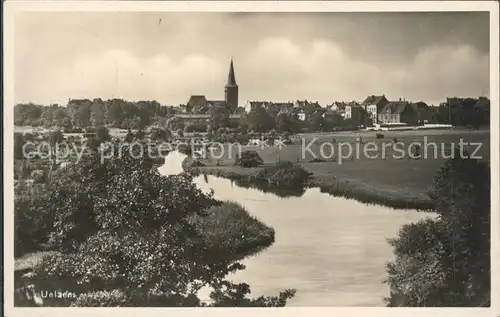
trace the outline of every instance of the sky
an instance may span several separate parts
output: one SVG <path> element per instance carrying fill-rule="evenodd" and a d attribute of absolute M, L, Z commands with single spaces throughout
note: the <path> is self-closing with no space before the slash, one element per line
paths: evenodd
<path fill-rule="evenodd" d="M 223 100 L 231 56 L 234 60 L 236 79 L 239 86 L 239 104 L 244 105 L 247 100 L 289 101 L 306 99 L 324 104 L 344 100 L 361 101 L 370 95 L 385 95 L 390 100 L 403 99 L 438 104 L 451 96 L 489 96 L 489 17 L 487 12 L 349 13 L 251 13 L 133 12 L 23 12 L 15 18 L 15 103 L 31 102 L 46 105 L 56 103 L 65 105 L 69 99 L 91 98 L 138 100 L 156 100 L 165 105 L 185 104 L 191 95 L 206 95 L 209 100 Z"/>

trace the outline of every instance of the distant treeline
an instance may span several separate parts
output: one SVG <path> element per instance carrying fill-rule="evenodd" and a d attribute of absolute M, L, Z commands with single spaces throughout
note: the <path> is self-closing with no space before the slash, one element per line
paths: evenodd
<path fill-rule="evenodd" d="M 465 126 L 474 127 L 489 126 L 490 122 L 490 99 L 483 97 L 477 98 L 447 98 L 447 102 L 441 103 L 437 110 L 438 114 L 437 119 L 438 123 L 444 123 L 451 124 L 455 126 Z"/>
<path fill-rule="evenodd" d="M 14 121 L 16 126 L 53 127 L 60 127 L 65 129 L 78 128 L 83 128 L 91 126 L 95 127 L 105 125 L 111 127 L 127 129 L 140 129 L 145 127 L 164 118 L 170 117 L 176 113 L 176 109 L 171 106 L 162 106 L 156 101 L 145 101 L 131 102 L 120 99 L 113 99 L 104 101 L 100 99 L 89 100 L 88 98 L 81 100 L 70 100 L 66 107 L 55 105 L 47 106 L 32 104 L 19 104 L 15 106 L 14 113 Z"/>
<path fill-rule="evenodd" d="M 126 129 L 142 129 L 152 124 L 164 122 L 181 111 L 181 107 L 163 106 L 156 101 L 142 101 L 132 102 L 119 99 L 104 100 L 100 99 L 83 99 L 81 100 L 70 100 L 66 107 L 55 105 L 47 106 L 32 104 L 19 104 L 15 106 L 14 115 L 14 121 L 16 126 L 53 127 L 59 127 L 66 130 L 81 128 L 105 126 Z M 273 130 L 291 132 L 353 130 L 362 123 L 343 118 L 339 112 L 329 110 L 318 105 L 312 104 L 279 116 L 277 109 L 271 108 L 267 109 L 257 108 L 242 117 L 237 124 L 240 128 L 247 127 L 249 131 L 266 132 Z M 428 111 L 434 112 L 432 123 L 442 123 L 457 126 L 480 127 L 489 125 L 490 117 L 490 100 L 486 98 L 449 98 L 438 107 L 427 107 Z M 229 127 L 229 114 L 226 109 L 217 109 L 209 110 L 210 118 L 210 124 L 214 130 Z M 183 120 L 178 122 L 174 120 L 169 124 L 176 130 L 181 130 L 185 128 Z M 305 114 L 305 121 L 300 121 L 296 115 L 299 110 Z M 195 131 L 205 131 L 206 127 L 193 126 L 188 129 Z"/>

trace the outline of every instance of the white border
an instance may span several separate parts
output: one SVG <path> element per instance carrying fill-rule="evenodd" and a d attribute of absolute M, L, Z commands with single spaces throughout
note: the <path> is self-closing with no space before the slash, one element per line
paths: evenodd
<path fill-rule="evenodd" d="M 5 316 L 86 316 L 93 315 L 106 317 L 112 314 L 118 316 L 162 316 L 166 314 L 178 316 L 197 316 L 201 314 L 213 316 L 256 316 L 260 315 L 289 316 L 319 315 L 330 316 L 343 316 L 364 315 L 372 317 L 383 316 L 495 316 L 500 317 L 500 286 L 499 257 L 500 253 L 499 176 L 499 116 L 499 4 L 495 1 L 338 1 L 331 2 L 319 1 L 209 1 L 185 2 L 173 1 L 163 2 L 141 1 L 8 1 L 4 4 L 3 20 L 4 24 L 4 176 L 4 300 Z M 490 11 L 490 72 L 491 130 L 492 200 L 492 233 L 491 237 L 492 279 L 492 307 L 486 308 L 338 308 L 297 307 L 248 309 L 240 308 L 131 308 L 127 309 L 115 308 L 102 309 L 86 308 L 13 308 L 13 197 L 13 140 L 14 68 L 14 14 L 23 11 L 162 11 L 255 12 L 374 12 L 453 11 Z"/>

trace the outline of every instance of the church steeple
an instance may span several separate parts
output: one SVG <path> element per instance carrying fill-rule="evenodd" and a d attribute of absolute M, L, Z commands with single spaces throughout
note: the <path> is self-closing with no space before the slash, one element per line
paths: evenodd
<path fill-rule="evenodd" d="M 231 112 L 233 112 L 238 106 L 238 86 L 236 82 L 233 63 L 233 59 L 231 58 L 230 66 L 229 71 L 227 83 L 225 87 L 225 100 L 227 105 Z"/>
<path fill-rule="evenodd" d="M 226 86 L 237 86 L 234 72 L 233 59 L 231 58 L 230 66 L 227 83 Z"/>

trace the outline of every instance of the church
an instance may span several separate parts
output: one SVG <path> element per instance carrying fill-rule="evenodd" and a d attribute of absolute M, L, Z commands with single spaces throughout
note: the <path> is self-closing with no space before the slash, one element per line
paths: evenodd
<path fill-rule="evenodd" d="M 238 106 L 238 86 L 236 82 L 234 67 L 233 63 L 233 59 L 231 59 L 228 76 L 227 82 L 225 86 L 225 96 L 224 100 L 209 100 L 203 95 L 192 95 L 186 105 L 186 112 L 191 113 L 206 113 L 212 107 L 219 106 L 223 106 L 229 109 L 230 113 L 234 113 L 235 110 Z"/>

